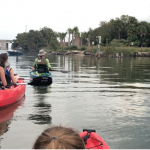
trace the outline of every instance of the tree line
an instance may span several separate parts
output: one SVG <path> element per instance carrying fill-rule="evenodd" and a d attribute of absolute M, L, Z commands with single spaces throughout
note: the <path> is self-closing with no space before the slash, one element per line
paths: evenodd
<path fill-rule="evenodd" d="M 80 32 L 78 27 L 76 26 L 73 28 L 68 28 L 66 32 L 55 32 L 51 29 L 46 27 L 43 28 L 39 31 L 35 30 L 31 30 L 27 33 L 22 33 L 18 34 L 15 41 L 18 41 L 19 45 L 20 46 L 24 49 L 29 50 L 38 50 L 41 48 L 47 47 L 51 49 L 56 50 L 60 47 L 67 47 L 76 46 L 76 48 L 80 48 L 84 46 L 86 46 L 89 51 L 90 51 L 92 42 L 93 42 L 96 46 L 98 41 L 96 40 L 96 36 L 101 36 L 101 45 L 105 46 L 109 46 L 113 45 L 114 42 L 120 43 L 124 46 L 130 46 L 132 42 L 133 46 L 142 47 L 150 47 L 150 23 L 149 23 L 145 21 L 140 22 L 134 17 L 126 15 L 122 15 L 120 18 L 112 19 L 108 22 L 104 21 L 101 21 L 99 25 L 100 26 L 95 29 L 91 29 L 91 28 L 86 32 Z M 68 41 L 66 41 L 66 37 L 68 33 Z"/>
<path fill-rule="evenodd" d="M 21 33 L 17 34 L 16 38 L 17 39 L 13 40 L 13 48 L 15 48 L 16 44 L 17 40 L 19 45 L 19 46 L 26 50 L 38 50 L 45 47 L 55 50 L 57 49 L 59 43 L 58 42 L 57 37 L 57 33 L 55 32 L 51 29 L 47 27 L 43 27 L 45 28 L 40 29 L 40 31 L 36 30 L 31 30 L 28 32 Z"/>
<path fill-rule="evenodd" d="M 134 17 L 126 15 L 122 15 L 120 18 L 112 19 L 109 22 L 103 21 L 100 22 L 99 27 L 94 30 L 91 36 L 91 40 L 95 40 L 95 36 L 97 35 L 101 35 L 102 37 L 102 44 L 105 45 L 111 45 L 111 42 L 115 39 L 117 39 L 119 43 L 120 39 L 121 40 L 124 42 L 125 46 L 129 46 L 131 43 L 132 42 L 134 46 L 141 47 L 141 46 L 145 47 L 149 47 L 150 45 L 150 23 L 149 23 L 145 21 L 140 22 Z"/>

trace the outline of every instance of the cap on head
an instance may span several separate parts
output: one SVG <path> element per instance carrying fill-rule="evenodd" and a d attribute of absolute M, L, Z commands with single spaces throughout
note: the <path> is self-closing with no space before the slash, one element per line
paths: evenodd
<path fill-rule="evenodd" d="M 42 48 L 39 52 L 38 56 L 42 56 L 46 54 L 46 53 Z"/>

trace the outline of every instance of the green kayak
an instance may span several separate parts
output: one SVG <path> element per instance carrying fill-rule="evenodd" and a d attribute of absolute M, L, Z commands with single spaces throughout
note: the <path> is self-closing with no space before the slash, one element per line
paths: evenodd
<path fill-rule="evenodd" d="M 51 85 L 52 83 L 52 77 L 50 72 L 48 73 L 39 73 L 36 71 L 31 71 L 30 74 L 30 78 L 33 80 L 30 81 L 30 85 L 40 86 Z"/>

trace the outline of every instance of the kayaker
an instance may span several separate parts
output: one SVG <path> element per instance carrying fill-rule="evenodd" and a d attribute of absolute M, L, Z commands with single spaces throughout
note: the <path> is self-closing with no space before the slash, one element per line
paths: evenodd
<path fill-rule="evenodd" d="M 33 147 L 33 149 L 85 149 L 85 145 L 81 137 L 80 137 L 78 132 L 71 128 L 62 127 L 60 126 L 55 126 L 57 127 L 52 127 L 45 130 L 37 139 Z"/>
<path fill-rule="evenodd" d="M 16 46 L 16 50 L 18 53 L 18 41 L 16 41 L 15 48 Z"/>
<path fill-rule="evenodd" d="M 39 52 L 38 56 L 40 57 L 38 58 L 36 58 L 34 63 L 32 67 L 31 68 L 32 70 L 36 70 L 40 73 L 45 73 L 49 71 L 50 69 L 51 71 L 51 66 L 48 59 L 45 58 L 45 55 L 46 53 L 42 48 Z"/>
<path fill-rule="evenodd" d="M 8 57 L 7 53 L 4 53 L 0 54 L 0 72 L 1 86 L 3 85 L 5 87 L 9 84 L 11 84 L 11 81 L 14 85 L 17 81 L 17 79 L 14 75 L 13 69 L 9 67 L 10 65 L 10 63 L 8 61 Z"/>

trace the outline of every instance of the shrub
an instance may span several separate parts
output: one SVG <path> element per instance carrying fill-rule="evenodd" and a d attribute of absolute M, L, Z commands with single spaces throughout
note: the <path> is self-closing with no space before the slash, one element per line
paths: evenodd
<path fill-rule="evenodd" d="M 91 51 L 94 53 L 98 52 L 97 51 L 97 49 L 95 48 Z"/>
<path fill-rule="evenodd" d="M 113 54 L 115 50 L 115 48 L 109 47 L 105 47 L 104 52 L 106 55 Z"/>
<path fill-rule="evenodd" d="M 83 50 L 86 50 L 86 47 L 84 46 L 79 49 Z"/>
<path fill-rule="evenodd" d="M 140 46 L 140 42 L 141 41 L 137 40 L 134 42 L 134 46 L 138 46 L 139 47 Z"/>
<path fill-rule="evenodd" d="M 70 50 L 77 50 L 78 49 L 77 46 L 72 46 L 71 45 Z"/>
<path fill-rule="evenodd" d="M 111 46 L 116 47 L 125 47 L 128 42 L 129 41 L 127 41 L 123 39 L 117 40 L 119 39 L 113 39 L 110 43 Z"/>
<path fill-rule="evenodd" d="M 66 47 L 63 49 L 67 50 L 70 50 L 70 47 Z"/>

